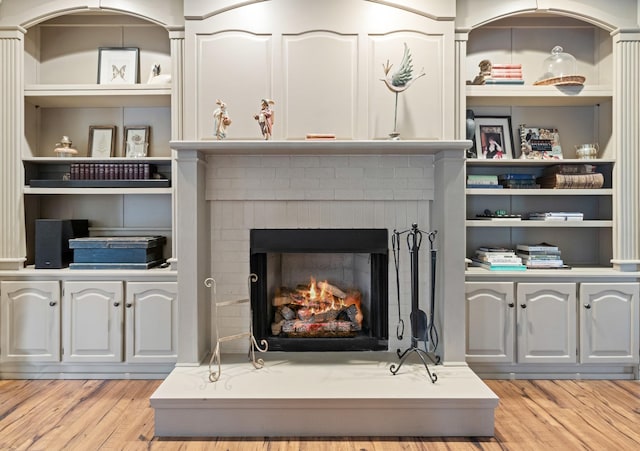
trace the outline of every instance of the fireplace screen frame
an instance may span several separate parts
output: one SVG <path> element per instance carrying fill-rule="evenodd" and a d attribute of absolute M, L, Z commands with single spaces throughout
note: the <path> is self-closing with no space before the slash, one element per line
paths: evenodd
<path fill-rule="evenodd" d="M 388 315 L 389 306 L 388 289 L 388 229 L 250 229 L 250 271 L 258 276 L 258 280 L 251 285 L 251 297 L 253 332 L 257 341 L 266 340 L 269 346 L 269 351 L 387 351 L 389 330 Z M 303 253 L 307 254 L 320 253 L 368 253 L 370 258 L 370 309 L 375 311 L 375 315 L 368 315 L 366 327 L 358 336 L 345 338 L 335 337 L 330 338 L 318 337 L 301 338 L 273 336 L 270 325 L 264 318 L 273 318 L 273 309 L 269 297 L 267 280 L 268 268 L 268 257 L 269 253 Z"/>

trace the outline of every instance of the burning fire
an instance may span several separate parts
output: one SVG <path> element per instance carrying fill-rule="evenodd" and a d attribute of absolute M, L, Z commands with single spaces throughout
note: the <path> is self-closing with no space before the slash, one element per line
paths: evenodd
<path fill-rule="evenodd" d="M 273 300 L 273 305 L 278 307 L 272 326 L 272 330 L 275 335 L 281 332 L 296 336 L 331 336 L 355 333 L 362 329 L 363 315 L 361 308 L 361 293 L 356 290 L 344 291 L 326 281 L 318 282 L 311 276 L 309 286 L 299 286 L 294 290 L 282 287 L 276 294 Z"/>

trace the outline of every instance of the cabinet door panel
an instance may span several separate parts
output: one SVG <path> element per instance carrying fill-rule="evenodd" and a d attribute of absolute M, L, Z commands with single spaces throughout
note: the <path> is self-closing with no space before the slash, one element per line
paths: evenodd
<path fill-rule="evenodd" d="M 2 334 L 1 355 L 2 361 L 27 362 L 58 362 L 60 358 L 60 286 L 58 281 L 25 282 L 13 281 L 2 281 L 0 285 L 2 312 Z"/>
<path fill-rule="evenodd" d="M 122 336 L 123 308 L 122 303 L 123 295 L 122 282 L 65 282 L 64 287 L 64 356 L 62 360 L 72 362 L 122 362 Z"/>
<path fill-rule="evenodd" d="M 177 282 L 162 282 L 156 283 L 142 282 L 127 283 L 126 308 L 126 358 L 128 362 L 146 362 L 150 363 L 175 362 L 177 358 Z"/>
<path fill-rule="evenodd" d="M 583 283 L 580 287 L 580 318 L 581 322 L 580 345 L 581 362 L 638 363 L 639 359 L 639 322 L 638 311 L 639 285 L 634 283 L 599 284 L 591 283 Z"/>
<path fill-rule="evenodd" d="M 501 362 L 514 363 L 514 332 L 515 322 L 514 291 L 513 283 L 509 282 L 494 283 L 490 282 L 466 282 L 465 288 L 467 328 L 466 347 L 466 358 L 468 362 Z"/>
<path fill-rule="evenodd" d="M 576 354 L 576 285 L 572 283 L 519 283 L 517 287 L 518 319 L 517 318 L 518 330 L 517 336 L 518 344 L 518 361 L 522 363 L 527 362 L 550 363 L 573 363 L 577 361 Z"/>

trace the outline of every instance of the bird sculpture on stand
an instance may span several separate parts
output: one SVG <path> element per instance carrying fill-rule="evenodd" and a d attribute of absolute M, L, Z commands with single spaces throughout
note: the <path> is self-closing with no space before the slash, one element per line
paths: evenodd
<path fill-rule="evenodd" d="M 404 43 L 404 53 L 399 69 L 391 75 L 388 75 L 393 65 L 389 63 L 389 59 L 383 67 L 385 78 L 381 79 L 386 85 L 389 90 L 395 94 L 394 123 L 393 132 L 389 134 L 390 138 L 394 140 L 399 139 L 399 132 L 397 132 L 397 118 L 398 94 L 405 91 L 417 79 L 425 75 L 424 68 L 419 75 L 414 78 L 413 75 L 413 66 L 410 51 L 406 43 Z"/>

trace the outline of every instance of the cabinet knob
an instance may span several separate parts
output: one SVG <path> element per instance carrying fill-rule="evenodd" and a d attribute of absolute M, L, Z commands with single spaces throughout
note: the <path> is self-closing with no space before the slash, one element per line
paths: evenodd
<path fill-rule="evenodd" d="M 520 304 L 521 308 L 525 309 L 526 307 L 527 309 L 527 305 L 523 303 L 524 304 Z"/>
<path fill-rule="evenodd" d="M 591 305 L 589 304 L 584 304 L 585 309 L 591 309 Z"/>
<path fill-rule="evenodd" d="M 509 302 L 508 307 L 513 308 L 514 308 L 515 304 L 514 303 L 510 303 Z"/>
<path fill-rule="evenodd" d="M 58 303 L 54 301 L 50 301 L 49 304 L 52 308 L 53 307 Z"/>
<path fill-rule="evenodd" d="M 131 308 L 133 304 L 131 303 L 127 303 L 125 304 L 126 308 Z"/>
<path fill-rule="evenodd" d="M 113 303 L 114 307 L 119 307 L 120 303 L 117 301 Z"/>

